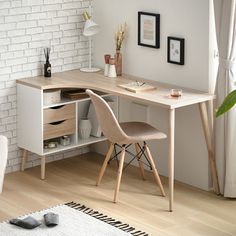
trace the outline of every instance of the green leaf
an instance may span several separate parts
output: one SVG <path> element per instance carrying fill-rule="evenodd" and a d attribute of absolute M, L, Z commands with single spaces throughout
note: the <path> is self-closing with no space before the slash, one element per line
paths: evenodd
<path fill-rule="evenodd" d="M 227 95 L 223 102 L 217 110 L 216 113 L 216 117 L 218 117 L 223 114 L 229 110 L 235 105 L 236 101 L 236 90 L 233 91 Z"/>

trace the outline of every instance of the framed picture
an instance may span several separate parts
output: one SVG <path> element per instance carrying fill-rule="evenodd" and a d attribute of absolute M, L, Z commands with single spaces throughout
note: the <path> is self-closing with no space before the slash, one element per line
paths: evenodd
<path fill-rule="evenodd" d="M 185 42 L 184 38 L 168 37 L 168 46 L 167 51 L 168 49 L 167 56 L 167 61 L 170 63 L 172 63 L 180 65 L 184 65 L 184 52 Z"/>
<path fill-rule="evenodd" d="M 160 48 L 160 14 L 149 13 L 145 12 L 138 12 L 138 45 L 154 48 Z"/>

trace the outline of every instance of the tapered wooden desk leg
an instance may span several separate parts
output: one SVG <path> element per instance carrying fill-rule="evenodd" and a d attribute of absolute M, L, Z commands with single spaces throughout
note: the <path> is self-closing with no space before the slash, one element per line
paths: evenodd
<path fill-rule="evenodd" d="M 170 111 L 169 109 L 169 161 L 168 159 L 169 163 L 169 211 L 172 212 L 173 210 L 174 189 L 174 145 L 175 127 L 175 109 L 171 109 Z"/>
<path fill-rule="evenodd" d="M 41 159 L 41 179 L 44 180 L 45 178 L 45 166 L 46 160 L 45 156 L 42 156 Z"/>
<path fill-rule="evenodd" d="M 21 166 L 21 171 L 24 171 L 26 162 L 27 162 L 28 156 L 28 151 L 25 149 L 23 149 L 22 161 Z"/>
<path fill-rule="evenodd" d="M 143 163 L 140 159 L 140 157 L 141 153 L 138 157 L 138 162 L 140 169 L 141 176 L 144 181 L 145 179 L 145 175 Z M 139 145 L 138 147 L 138 143 L 135 143 L 136 154 L 139 155 L 137 154 L 141 151 Z"/>
<path fill-rule="evenodd" d="M 214 190 L 216 194 L 220 194 L 220 190 L 219 185 L 217 172 L 215 159 L 215 155 L 213 145 L 213 139 L 211 130 L 210 125 L 210 123 L 208 115 L 207 106 L 206 102 L 202 102 L 204 103 L 199 103 L 199 106 L 202 123 L 205 137 L 206 142 L 208 151 L 208 156 L 210 164 L 211 171 L 213 183 Z"/>

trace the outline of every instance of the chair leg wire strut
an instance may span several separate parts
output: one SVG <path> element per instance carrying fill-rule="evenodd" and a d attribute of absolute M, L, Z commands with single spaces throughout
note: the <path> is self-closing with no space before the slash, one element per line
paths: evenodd
<path fill-rule="evenodd" d="M 129 151 L 128 148 L 133 144 L 121 145 L 112 142 L 108 151 L 105 159 L 99 174 L 97 181 L 97 186 L 99 185 L 104 174 L 105 170 L 107 166 L 112 160 L 116 160 L 118 167 L 118 171 L 117 175 L 116 186 L 114 196 L 114 200 L 112 200 L 116 203 L 117 201 L 120 185 L 122 173 L 135 159 L 137 159 L 139 164 L 140 169 L 143 180 L 145 180 L 144 171 L 143 165 L 144 165 L 148 166 L 153 173 L 156 181 L 160 190 L 162 196 L 166 196 L 158 173 L 153 159 L 150 151 L 148 146 L 145 141 L 142 147 L 139 143 L 135 143 L 136 153 L 136 155 Z M 132 158 L 124 167 L 124 162 L 125 154 L 126 153 L 133 157 Z M 141 158 L 144 157 L 146 161 L 146 162 L 142 161 Z M 114 151 L 115 155 L 113 157 L 112 154 Z M 122 149 L 118 151 L 117 152 L 117 148 Z M 118 156 L 120 156 L 120 160 L 119 161 Z"/>
<path fill-rule="evenodd" d="M 123 172 L 136 158 L 139 162 L 143 162 L 142 163 L 150 168 L 151 171 L 152 169 L 152 167 L 149 160 L 148 159 L 145 153 L 145 146 L 146 142 L 144 142 L 144 144 L 141 148 L 141 146 L 138 142 L 137 144 L 140 150 L 136 155 L 129 151 L 128 148 L 133 145 L 131 144 L 125 145 L 125 152 L 131 156 L 133 157 L 125 166 L 123 169 Z M 117 148 L 123 149 L 121 148 L 124 147 L 116 143 L 115 145 L 114 143 L 114 149 L 115 155 L 109 159 L 108 164 L 115 159 L 116 159 L 118 167 L 119 165 L 119 160 L 118 158 L 122 151 L 117 152 Z M 144 157 L 147 162 L 147 163 L 141 160 L 142 157 Z"/>

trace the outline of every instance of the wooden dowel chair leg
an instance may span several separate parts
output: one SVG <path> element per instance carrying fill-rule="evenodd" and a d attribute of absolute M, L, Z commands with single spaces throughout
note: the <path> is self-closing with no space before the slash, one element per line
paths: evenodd
<path fill-rule="evenodd" d="M 144 167 L 142 161 L 140 159 L 142 154 L 141 153 L 138 157 L 138 162 L 140 169 L 141 176 L 144 181 L 145 179 Z M 138 147 L 138 143 L 135 143 L 136 154 L 139 155 L 137 154 L 141 151 L 139 145 Z"/>
<path fill-rule="evenodd" d="M 121 179 L 123 168 L 124 161 L 125 155 L 125 147 L 123 147 L 122 150 L 120 160 L 118 172 L 117 177 L 116 186 L 114 196 L 114 203 L 116 203 L 117 202 L 118 194 L 120 186 Z"/>
<path fill-rule="evenodd" d="M 166 196 L 166 194 L 165 194 L 163 186 L 161 182 L 160 177 L 158 173 L 153 159 L 149 148 L 147 145 L 148 144 L 144 144 L 146 152 L 147 152 L 147 156 L 150 162 L 154 175 L 156 181 L 160 189 L 162 196 Z"/>
<path fill-rule="evenodd" d="M 107 153 L 101 169 L 99 175 L 97 179 L 96 185 L 98 186 L 99 185 L 101 181 L 105 171 L 108 163 L 112 154 L 112 153 L 114 149 L 114 145 L 112 142 Z"/>

